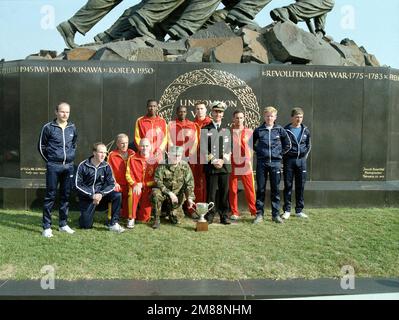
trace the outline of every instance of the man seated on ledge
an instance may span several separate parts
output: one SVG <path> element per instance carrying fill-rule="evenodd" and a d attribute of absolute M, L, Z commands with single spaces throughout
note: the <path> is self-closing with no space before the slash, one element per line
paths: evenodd
<path fill-rule="evenodd" d="M 120 233 L 126 231 L 118 224 L 121 206 L 121 193 L 114 191 L 115 183 L 111 168 L 105 160 L 107 152 L 106 146 L 102 142 L 98 142 L 93 145 L 93 155 L 79 164 L 76 175 L 75 183 L 79 196 L 79 204 L 81 214 L 79 220 L 79 224 L 82 229 L 89 229 L 93 227 L 94 213 L 97 207 L 106 210 L 110 201 L 112 204 L 112 215 L 108 230 Z"/>

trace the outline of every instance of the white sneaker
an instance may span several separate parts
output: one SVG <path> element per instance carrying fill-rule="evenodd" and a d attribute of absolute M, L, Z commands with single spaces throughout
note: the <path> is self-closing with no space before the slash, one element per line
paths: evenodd
<path fill-rule="evenodd" d="M 286 210 L 282 216 L 282 218 L 287 220 L 288 219 L 290 218 L 290 212 L 287 211 Z"/>
<path fill-rule="evenodd" d="M 53 237 L 52 229 L 50 228 L 46 228 L 48 229 L 44 229 L 42 233 L 42 237 L 43 236 L 47 238 Z"/>
<path fill-rule="evenodd" d="M 255 220 L 254 218 L 253 224 L 258 224 L 262 222 L 263 220 L 263 215 L 259 214 L 257 214 Z"/>
<path fill-rule="evenodd" d="M 64 226 L 59 228 L 60 233 L 61 232 L 65 232 L 69 234 L 72 234 L 76 232 L 67 225 Z"/>
<path fill-rule="evenodd" d="M 237 215 L 232 214 L 230 217 L 230 220 L 235 221 L 239 220 L 241 218 Z"/>
<path fill-rule="evenodd" d="M 116 223 L 108 228 L 110 229 L 108 230 L 119 233 L 122 233 L 126 230 L 122 227 L 117 223 Z"/>
<path fill-rule="evenodd" d="M 135 224 L 135 219 L 128 219 L 127 228 L 132 229 L 134 228 Z"/>
<path fill-rule="evenodd" d="M 301 212 L 300 213 L 296 213 L 296 217 L 301 218 L 308 218 L 308 217 L 305 213 Z"/>

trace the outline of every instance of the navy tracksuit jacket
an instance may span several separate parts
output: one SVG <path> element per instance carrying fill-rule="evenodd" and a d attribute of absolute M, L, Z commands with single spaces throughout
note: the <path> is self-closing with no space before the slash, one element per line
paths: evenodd
<path fill-rule="evenodd" d="M 298 213 L 302 212 L 304 205 L 304 190 L 307 174 L 307 168 L 306 161 L 311 148 L 311 137 L 309 129 L 301 123 L 301 134 L 298 140 L 294 133 L 290 129 L 291 124 L 287 124 L 285 128 L 292 142 L 292 148 L 283 156 L 284 186 L 284 204 L 283 209 L 287 212 L 291 212 L 291 201 L 294 178 L 295 180 L 295 187 L 296 203 L 295 212 Z"/>
<path fill-rule="evenodd" d="M 264 215 L 264 208 L 267 176 L 269 175 L 271 191 L 271 200 L 272 216 L 275 217 L 279 215 L 280 199 L 279 185 L 281 178 L 281 162 L 284 154 L 290 150 L 291 146 L 290 138 L 284 128 L 279 125 L 274 125 L 270 130 L 266 128 L 266 124 L 265 123 L 254 130 L 253 137 L 253 143 L 257 158 L 256 177 L 257 186 L 256 197 L 256 204 L 257 214 Z"/>
<path fill-rule="evenodd" d="M 38 146 L 39 151 L 46 164 L 46 193 L 44 201 L 43 216 L 43 229 L 51 228 L 51 211 L 55 203 L 58 181 L 60 184 L 60 197 L 59 220 L 59 226 L 62 227 L 66 225 L 69 208 L 69 198 L 73 181 L 74 166 L 73 163 L 75 156 L 77 136 L 76 126 L 72 123 L 68 122 L 65 129 L 61 128 L 54 119 L 53 121 L 43 125 L 40 135 Z"/>
<path fill-rule="evenodd" d="M 97 168 L 90 162 L 93 156 L 81 162 L 78 167 L 75 180 L 75 186 L 78 192 L 80 209 L 81 213 L 79 223 L 81 228 L 92 228 L 94 216 L 94 212 L 96 207 L 93 203 L 93 194 L 100 193 L 103 197 L 99 205 L 100 208 L 107 209 L 108 202 L 112 202 L 112 216 L 110 224 L 111 226 L 119 221 L 119 217 L 121 205 L 121 193 L 116 192 L 114 191 L 115 183 L 111 168 L 108 163 L 102 162 Z"/>

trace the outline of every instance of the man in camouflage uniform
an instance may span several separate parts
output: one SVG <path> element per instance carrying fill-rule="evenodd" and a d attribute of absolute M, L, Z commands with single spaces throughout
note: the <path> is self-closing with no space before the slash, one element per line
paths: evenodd
<path fill-rule="evenodd" d="M 186 199 L 188 203 L 188 208 L 193 208 L 195 196 L 194 193 L 194 180 L 191 169 L 186 161 L 182 161 L 183 151 L 183 147 L 172 146 L 168 154 L 168 159 L 167 163 L 159 165 L 156 170 L 154 178 L 156 187 L 153 189 L 151 197 L 152 213 L 154 221 L 153 228 L 157 230 L 160 226 L 160 218 L 162 205 L 166 200 L 167 210 L 167 214 L 172 224 L 178 224 L 180 219 L 183 217 L 183 211 L 179 210 Z"/>

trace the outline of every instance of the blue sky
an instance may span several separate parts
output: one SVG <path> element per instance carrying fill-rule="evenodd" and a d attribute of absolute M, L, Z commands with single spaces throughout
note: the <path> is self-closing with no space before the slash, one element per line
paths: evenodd
<path fill-rule="evenodd" d="M 79 8 L 85 4 L 87 0 L 59 0 L 53 1 L 29 0 L 0 0 L 0 59 L 12 60 L 23 59 L 30 54 L 36 53 L 41 49 L 50 49 L 61 53 L 65 44 L 55 28 L 59 23 L 71 17 Z M 327 19 L 327 33 L 338 42 L 345 38 L 353 39 L 358 45 L 363 45 L 369 53 L 375 54 L 382 65 L 388 65 L 399 69 L 399 0 L 335 0 L 335 6 Z M 78 44 L 92 42 L 95 35 L 106 29 L 121 15 L 124 10 L 139 2 L 132 0 L 125 0 L 97 24 L 85 37 L 78 35 L 74 38 Z M 295 0 L 274 0 L 257 16 L 256 21 L 262 26 L 268 25 L 271 21 L 269 14 L 271 9 L 292 3 Z M 306 28 L 302 22 L 301 27 Z"/>

